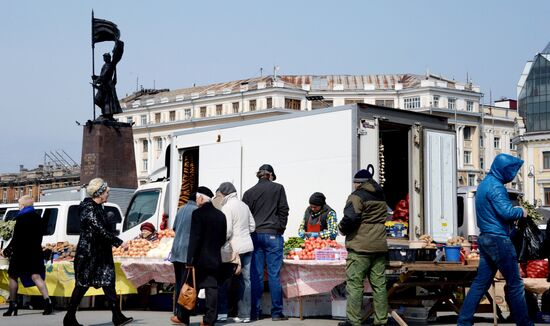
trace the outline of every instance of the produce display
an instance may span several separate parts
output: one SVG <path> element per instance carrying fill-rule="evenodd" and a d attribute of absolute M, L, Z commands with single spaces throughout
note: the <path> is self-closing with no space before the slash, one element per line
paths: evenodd
<path fill-rule="evenodd" d="M 526 201 L 524 201 L 522 197 L 519 197 L 519 204 L 524 208 L 527 210 L 527 217 L 536 222 L 537 222 L 537 224 L 543 220 L 543 218 L 539 211 L 537 211 L 536 207 Z"/>
<path fill-rule="evenodd" d="M 315 250 L 334 249 L 345 250 L 343 245 L 339 244 L 334 240 L 323 240 L 319 239 L 309 238 L 303 242 L 300 246 L 300 248 L 296 248 L 290 251 L 286 258 L 288 259 L 303 260 L 315 260 Z"/>
<path fill-rule="evenodd" d="M 304 239 L 303 239 L 299 237 L 290 237 L 284 244 L 284 255 L 287 256 L 290 252 L 292 250 L 298 248 L 302 248 L 301 245 L 305 243 Z"/>
<path fill-rule="evenodd" d="M 544 260 L 532 260 L 527 263 L 526 271 L 527 277 L 532 278 L 547 278 L 549 273 L 548 261 Z"/>
<path fill-rule="evenodd" d="M 454 236 L 454 237 L 447 239 L 446 244 L 448 246 L 461 246 L 466 242 L 467 242 L 464 237 L 460 236 Z"/>
<path fill-rule="evenodd" d="M 424 246 L 424 248 L 430 249 L 431 248 L 436 248 L 436 244 L 433 241 L 433 239 L 431 235 L 425 234 L 423 236 L 422 234 L 419 238 L 420 241 L 424 241 L 426 243 Z"/>
<path fill-rule="evenodd" d="M 167 258 L 172 248 L 173 238 L 175 234 L 174 230 L 170 229 L 158 231 L 158 240 L 150 241 L 140 238 L 127 241 L 117 248 L 113 248 L 113 257 L 132 258 L 142 257 L 157 258 Z"/>
<path fill-rule="evenodd" d="M 76 246 L 66 241 L 64 242 L 48 243 L 42 247 L 44 254 L 46 260 L 52 260 L 57 261 L 70 260 L 74 259 L 76 251 Z"/>

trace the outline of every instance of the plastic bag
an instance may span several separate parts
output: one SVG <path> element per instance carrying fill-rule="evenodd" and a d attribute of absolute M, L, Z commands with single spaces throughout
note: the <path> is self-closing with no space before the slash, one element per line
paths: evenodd
<path fill-rule="evenodd" d="M 513 240 L 519 262 L 525 262 L 531 260 L 537 260 L 547 258 L 545 257 L 544 242 L 544 237 L 534 221 L 528 218 L 524 218 L 518 221 L 518 229 Z"/>

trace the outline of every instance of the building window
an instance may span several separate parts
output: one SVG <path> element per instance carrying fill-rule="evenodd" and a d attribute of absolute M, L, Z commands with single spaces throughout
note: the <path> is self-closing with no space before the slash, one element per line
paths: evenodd
<path fill-rule="evenodd" d="M 161 151 L 163 147 L 163 139 L 161 137 L 157 137 L 157 151 Z"/>
<path fill-rule="evenodd" d="M 8 193 L 7 189 L 3 191 L 3 201 L 4 203 L 7 202 L 7 191 Z"/>
<path fill-rule="evenodd" d="M 510 139 L 509 142 L 509 149 L 511 150 L 515 150 L 517 149 L 515 144 L 514 144 L 512 139 Z"/>
<path fill-rule="evenodd" d="M 256 100 L 250 100 L 249 103 L 249 111 L 255 111 L 256 109 Z"/>
<path fill-rule="evenodd" d="M 141 125 L 146 125 L 148 121 L 147 120 L 147 115 L 141 115 Z"/>
<path fill-rule="evenodd" d="M 191 109 L 185 109 L 184 112 L 184 119 L 188 120 L 191 119 L 192 115 L 191 114 Z"/>
<path fill-rule="evenodd" d="M 272 98 L 273 97 L 267 97 L 266 100 L 266 108 L 269 109 L 273 107 Z"/>
<path fill-rule="evenodd" d="M 313 100 L 312 102 L 311 100 L 312 109 L 321 109 L 331 107 L 333 106 L 333 101 L 331 100 Z"/>
<path fill-rule="evenodd" d="M 161 122 L 161 113 L 155 113 L 155 123 L 157 123 L 157 124 Z"/>
<path fill-rule="evenodd" d="M 30 197 L 33 197 L 33 191 L 32 187 L 28 189 L 30 190 L 28 192 Z"/>
<path fill-rule="evenodd" d="M 200 117 L 202 118 L 206 117 L 207 110 L 206 106 L 202 106 L 204 107 L 200 107 Z"/>
<path fill-rule="evenodd" d="M 484 138 L 482 134 L 480 134 L 479 142 L 480 144 L 480 148 L 483 148 L 484 146 Z"/>
<path fill-rule="evenodd" d="M 432 106 L 436 108 L 440 107 L 439 106 L 439 102 L 440 96 L 438 95 L 434 95 L 433 98 Z"/>
<path fill-rule="evenodd" d="M 471 101 L 467 100 L 466 103 L 466 111 L 471 112 L 473 111 L 474 104 L 473 101 Z"/>
<path fill-rule="evenodd" d="M 451 110 L 455 110 L 456 108 L 456 99 L 454 98 L 448 98 L 448 109 Z"/>
<path fill-rule="evenodd" d="M 216 107 L 216 115 L 222 115 L 223 111 L 222 113 L 223 109 L 222 108 L 222 104 L 217 104 Z"/>
<path fill-rule="evenodd" d="M 464 163 L 467 164 L 471 164 L 471 151 L 464 151 Z"/>
<path fill-rule="evenodd" d="M 546 206 L 550 205 L 550 188 L 544 188 L 544 192 L 545 204 Z"/>
<path fill-rule="evenodd" d="M 175 121 L 176 119 L 176 112 L 174 111 L 170 111 L 169 114 L 169 120 L 171 121 Z"/>
<path fill-rule="evenodd" d="M 301 108 L 301 100 L 288 98 L 285 98 L 285 108 L 295 110 L 300 110 Z"/>
<path fill-rule="evenodd" d="M 482 170 L 484 169 L 484 161 L 483 157 L 480 157 L 479 162 L 481 171 Z"/>
<path fill-rule="evenodd" d="M 345 99 L 345 105 L 348 105 L 360 103 L 364 103 L 364 100 L 362 99 Z"/>
<path fill-rule="evenodd" d="M 147 159 L 143 159 L 142 162 L 142 171 L 147 171 L 148 169 L 148 161 Z"/>
<path fill-rule="evenodd" d="M 550 169 L 550 152 L 546 151 L 547 152 L 543 152 L 543 169 Z"/>
<path fill-rule="evenodd" d="M 411 109 L 420 108 L 420 97 L 416 96 L 418 97 L 414 97 L 404 98 L 404 109 Z"/>
<path fill-rule="evenodd" d="M 239 113 L 239 111 L 240 103 L 238 102 L 233 102 L 232 105 L 233 113 Z"/>
<path fill-rule="evenodd" d="M 126 122 L 129 124 L 133 124 L 133 117 L 129 116 L 131 117 L 127 117 L 126 120 Z"/>
<path fill-rule="evenodd" d="M 143 141 L 142 139 L 142 151 L 143 153 L 147 153 L 148 151 L 148 140 L 144 139 Z"/>
<path fill-rule="evenodd" d="M 500 137 L 494 137 L 494 148 L 496 149 L 500 149 Z"/>
<path fill-rule="evenodd" d="M 375 105 L 380 106 L 391 108 L 394 108 L 394 100 L 386 100 L 383 99 L 379 100 L 375 100 Z"/>
<path fill-rule="evenodd" d="M 463 132 L 464 140 L 471 140 L 471 127 L 467 127 L 469 126 L 463 128 Z"/>
<path fill-rule="evenodd" d="M 475 174 L 468 174 L 468 186 L 474 186 L 475 184 Z"/>

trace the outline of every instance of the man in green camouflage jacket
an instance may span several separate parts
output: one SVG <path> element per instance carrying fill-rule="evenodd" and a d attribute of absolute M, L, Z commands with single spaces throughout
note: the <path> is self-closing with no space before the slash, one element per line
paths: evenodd
<path fill-rule="evenodd" d="M 339 326 L 360 326 L 362 319 L 363 293 L 365 276 L 367 277 L 373 290 L 374 316 L 374 325 L 386 325 L 388 320 L 388 304 L 385 273 L 387 246 L 385 224 L 387 213 L 387 207 L 383 191 L 379 184 L 372 179 L 372 173 L 367 170 L 359 170 L 352 179 L 356 190 L 348 197 L 344 212 L 344 216 L 339 225 L 340 232 L 347 237 L 345 241 L 348 254 L 346 265 L 347 284 L 346 288 L 347 302 L 346 309 L 347 321 L 339 323 Z"/>

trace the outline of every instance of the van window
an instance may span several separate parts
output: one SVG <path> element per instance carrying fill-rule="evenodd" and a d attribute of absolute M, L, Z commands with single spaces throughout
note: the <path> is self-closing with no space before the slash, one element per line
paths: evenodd
<path fill-rule="evenodd" d="M 68 210 L 67 223 L 67 235 L 79 235 L 80 233 L 80 225 L 79 206 L 77 205 L 71 205 Z"/>
<path fill-rule="evenodd" d="M 4 215 L 7 209 L 8 208 L 2 207 L 4 208 L 0 208 L 0 221 L 3 220 Z"/>
<path fill-rule="evenodd" d="M 110 206 L 106 206 L 104 207 L 106 214 L 107 219 L 106 221 L 109 226 L 111 231 L 116 233 L 116 226 L 117 224 L 122 222 L 122 217 L 120 213 L 119 209 Z"/>
<path fill-rule="evenodd" d="M 457 199 L 457 206 L 458 210 L 457 219 L 457 227 L 461 227 L 463 225 L 464 221 L 464 199 L 462 196 L 458 196 Z"/>
<path fill-rule="evenodd" d="M 153 189 L 151 190 L 146 190 L 136 193 L 131 202 L 128 210 L 126 214 L 127 218 L 125 219 L 123 227 L 123 232 L 141 223 L 152 216 L 156 212 L 158 200 L 160 193 L 160 189 Z"/>
<path fill-rule="evenodd" d="M 44 226 L 44 234 L 42 235 L 53 235 L 55 232 L 56 225 L 58 213 L 58 209 L 56 208 L 47 208 L 44 210 L 44 214 L 42 218 L 42 219 Z"/>

